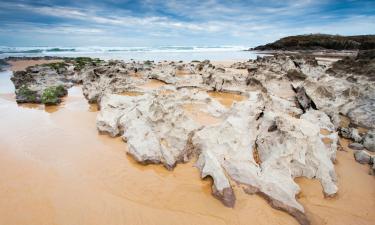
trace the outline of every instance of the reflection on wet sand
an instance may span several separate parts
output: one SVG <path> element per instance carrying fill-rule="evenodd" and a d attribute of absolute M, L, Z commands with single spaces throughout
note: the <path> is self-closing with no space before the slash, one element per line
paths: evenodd
<path fill-rule="evenodd" d="M 59 108 L 63 107 L 64 103 L 63 101 L 61 104 L 62 105 L 53 105 L 47 106 L 39 104 L 30 103 L 26 103 L 18 104 L 18 106 L 26 108 L 33 109 L 43 110 L 49 113 L 53 113 L 59 110 Z"/>
<path fill-rule="evenodd" d="M 88 104 L 85 99 L 82 98 L 82 92 L 81 87 L 77 86 L 74 86 L 68 90 L 69 94 L 68 93 L 69 97 L 64 97 L 62 98 L 62 102 L 58 105 L 47 105 L 31 103 L 22 103 L 16 104 L 20 107 L 31 109 L 42 110 L 49 113 L 54 113 L 61 109 L 65 108 L 74 109 L 80 109 L 84 110 L 86 109 L 91 112 L 95 112 L 99 110 L 97 104 Z M 14 99 L 15 98 L 11 99 L 13 101 Z"/>
<path fill-rule="evenodd" d="M 242 95 L 234 93 L 222 92 L 217 92 L 211 91 L 207 93 L 209 94 L 209 96 L 217 100 L 223 105 L 227 107 L 231 107 L 234 102 L 242 101 L 246 99 L 246 97 Z"/>

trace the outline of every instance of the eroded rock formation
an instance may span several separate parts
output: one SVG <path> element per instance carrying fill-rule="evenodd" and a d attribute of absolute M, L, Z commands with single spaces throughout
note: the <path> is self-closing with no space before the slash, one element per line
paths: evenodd
<path fill-rule="evenodd" d="M 373 136 L 356 133 L 352 127 L 358 126 L 370 128 L 375 128 L 374 107 L 372 100 L 375 92 L 373 83 L 360 75 L 352 74 L 359 82 L 352 82 L 345 76 L 336 76 L 326 71 L 331 67 L 318 64 L 315 58 L 279 55 L 234 64 L 229 67 L 211 64 L 209 61 L 185 63 L 167 62 L 162 63 L 109 61 L 95 66 L 89 66 L 69 78 L 55 73 L 47 77 L 55 77 L 47 82 L 39 77 L 40 71 L 30 78 L 41 90 L 48 83 L 72 82 L 73 77 L 81 81 L 85 97 L 91 102 L 97 102 L 101 108 L 97 118 L 97 127 L 99 131 L 108 133 L 112 136 L 121 136 L 128 146 L 128 153 L 141 163 L 150 163 L 163 164 L 167 169 L 172 169 L 179 163 L 195 160 L 202 177 L 209 177 L 213 179 L 212 194 L 229 207 L 234 207 L 236 198 L 232 187 L 239 185 L 249 194 L 258 193 L 270 202 L 272 206 L 290 213 L 302 224 L 309 224 L 303 206 L 295 199 L 300 190 L 293 178 L 300 177 L 314 178 L 320 181 L 325 196 L 334 196 L 338 191 L 333 163 L 336 157 L 338 130 L 366 146 L 373 146 Z M 225 92 L 236 93 L 244 98 L 226 108 L 214 97 L 217 92 Z M 350 127 L 341 127 L 341 114 L 350 118 Z M 14 79 L 15 85 L 25 84 L 26 75 L 20 80 Z"/>

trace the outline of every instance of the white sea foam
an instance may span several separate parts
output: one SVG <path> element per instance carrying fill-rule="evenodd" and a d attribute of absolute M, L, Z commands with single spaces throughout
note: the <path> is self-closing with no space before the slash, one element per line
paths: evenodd
<path fill-rule="evenodd" d="M 14 47 L 0 46 L 0 58 L 5 58 L 9 56 L 27 56 L 31 57 L 38 56 L 63 56 L 72 57 L 81 56 L 96 57 L 104 59 L 119 59 L 128 60 L 132 59 L 139 60 L 202 60 L 206 59 L 215 60 L 243 60 L 255 57 L 257 55 L 252 52 L 243 51 L 248 49 L 248 47 L 242 46 L 168 46 L 146 47 L 103 47 L 99 46 L 79 47 L 44 46 L 42 47 Z"/>

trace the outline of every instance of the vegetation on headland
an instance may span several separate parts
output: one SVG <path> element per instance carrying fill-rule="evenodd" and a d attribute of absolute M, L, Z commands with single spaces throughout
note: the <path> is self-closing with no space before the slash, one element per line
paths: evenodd
<path fill-rule="evenodd" d="M 275 42 L 264 45 L 258 46 L 250 50 L 252 50 L 310 50 L 360 50 L 375 49 L 375 35 L 369 35 L 347 36 L 334 35 L 322 34 L 310 34 L 308 35 L 304 35 L 290 36 L 282 38 Z"/>

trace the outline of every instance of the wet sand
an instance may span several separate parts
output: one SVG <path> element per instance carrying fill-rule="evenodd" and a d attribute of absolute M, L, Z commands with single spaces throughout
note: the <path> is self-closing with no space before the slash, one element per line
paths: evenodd
<path fill-rule="evenodd" d="M 223 105 L 226 107 L 231 107 L 234 102 L 236 102 L 241 101 L 246 99 L 246 97 L 242 95 L 233 93 L 228 93 L 211 91 L 207 93 L 211 98 L 215 98 L 217 100 Z"/>
<path fill-rule="evenodd" d="M 20 106 L 8 99 L 0 98 L 0 121 L 3 126 L 9 129 L 0 129 L 0 169 L 2 173 L 0 179 L 0 224 L 24 225 L 57 224 L 159 224 L 163 225 L 174 224 L 248 224 L 248 221 L 253 221 L 257 224 L 297 224 L 295 220 L 287 214 L 271 208 L 261 197 L 254 195 L 250 196 L 237 189 L 238 201 L 235 209 L 226 208 L 211 195 L 211 180 L 200 180 L 199 171 L 190 163 L 177 166 L 174 171 L 167 171 L 164 167 L 157 165 L 144 166 L 136 163 L 132 158 L 126 155 L 126 146 L 120 138 L 111 138 L 106 135 L 99 135 L 95 126 L 95 119 L 97 112 L 93 112 L 81 94 L 78 86 L 69 91 L 69 96 L 64 99 L 64 104 L 52 113 L 45 109 Z"/>
<path fill-rule="evenodd" d="M 333 198 L 324 198 L 320 183 L 316 180 L 311 180 L 304 178 L 297 178 L 296 181 L 300 186 L 302 191 L 299 195 L 299 201 L 305 208 L 307 215 L 311 220 L 312 224 L 363 225 L 367 225 L 374 224 L 375 220 L 375 177 L 369 174 L 369 166 L 360 164 L 355 161 L 353 155 L 353 150 L 347 147 L 350 142 L 342 138 L 340 142 L 345 151 L 338 151 L 335 167 L 338 178 L 338 183 L 339 191 L 337 196 Z"/>
<path fill-rule="evenodd" d="M 271 224 L 282 225 L 297 224 L 293 217 L 283 212 L 271 208 L 265 200 L 256 195 L 248 195 L 238 188 L 235 188 L 237 201 L 234 209 L 224 207 L 221 202 L 211 196 L 211 179 L 201 180 L 197 169 L 191 163 L 179 165 L 171 172 L 159 165 L 140 165 L 126 154 L 126 144 L 120 139 L 98 134 L 95 124 L 97 112 L 93 106 L 88 104 L 82 95 L 81 87 L 73 87 L 61 106 L 48 107 L 33 105 L 17 105 L 14 100 L 14 94 L 3 92 L 0 96 L 0 123 L 4 129 L 0 129 L 0 224 L 24 225 L 57 224 L 103 225 L 136 224 L 174 225 L 179 224 L 237 224 Z M 329 224 L 333 225 L 356 224 L 371 225 L 375 219 L 375 177 L 368 175 L 369 167 L 354 162 L 352 150 L 337 152 L 336 169 L 339 181 L 339 193 L 335 198 L 325 199 L 319 181 L 302 178 L 296 179 L 302 190 L 299 198 L 313 224 Z"/>
<path fill-rule="evenodd" d="M 19 71 L 24 70 L 28 67 L 31 66 L 44 64 L 49 63 L 62 62 L 62 60 L 44 60 L 40 59 L 42 60 L 17 60 L 13 61 L 11 60 L 7 62 L 10 64 L 10 69 L 13 71 Z"/>

